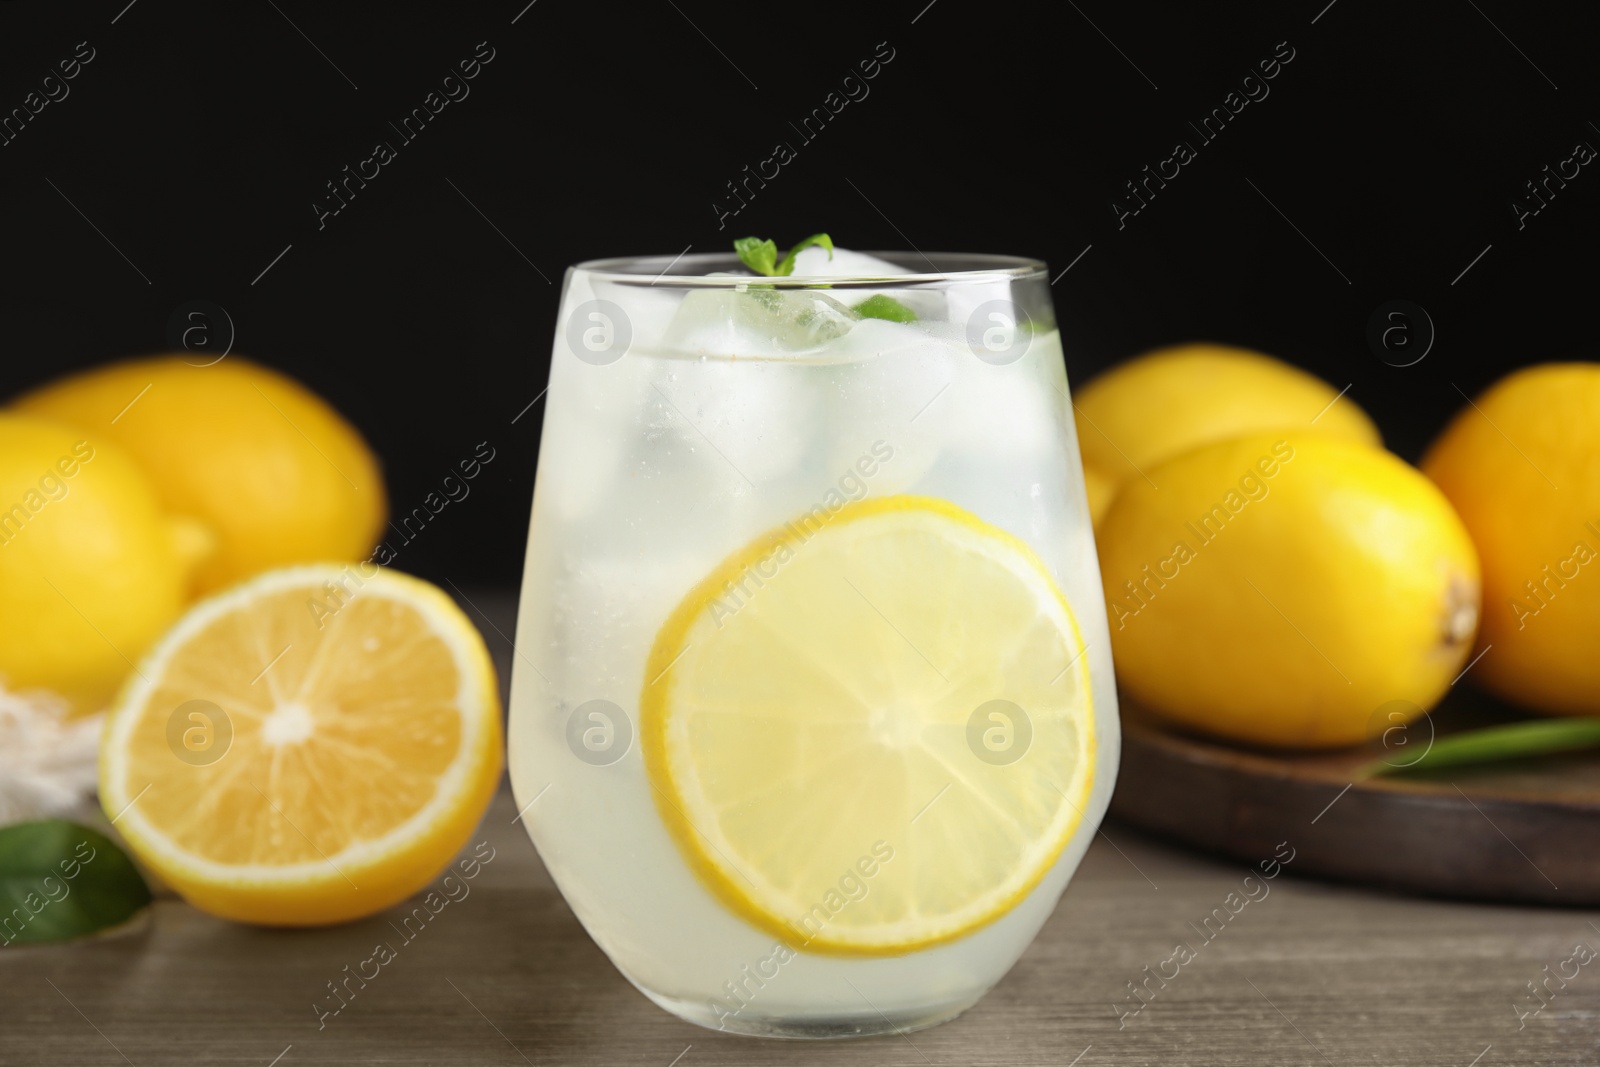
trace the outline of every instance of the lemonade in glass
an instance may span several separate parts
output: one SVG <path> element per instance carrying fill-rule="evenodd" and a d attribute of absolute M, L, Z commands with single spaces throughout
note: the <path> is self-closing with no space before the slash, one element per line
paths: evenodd
<path fill-rule="evenodd" d="M 1102 818 L 1116 773 L 1118 726 L 1106 621 L 1061 348 L 1042 262 L 993 256 L 849 253 L 821 240 L 784 260 L 748 242 L 733 254 L 593 261 L 568 270 L 555 340 L 520 612 L 510 720 L 510 771 L 520 813 L 550 873 L 590 934 L 632 984 L 666 1010 L 713 1029 L 786 1038 L 860 1036 L 929 1027 L 970 1007 L 1007 972 L 1049 916 Z"/>

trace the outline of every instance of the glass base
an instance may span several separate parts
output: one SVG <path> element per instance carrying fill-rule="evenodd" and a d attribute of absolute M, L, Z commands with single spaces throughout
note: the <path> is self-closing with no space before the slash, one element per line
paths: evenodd
<path fill-rule="evenodd" d="M 853 1014 L 824 1013 L 802 1014 L 797 1012 L 780 1014 L 763 1013 L 758 1005 L 752 1004 L 735 1014 L 714 1012 L 702 1001 L 692 1001 L 670 997 L 639 987 L 644 994 L 660 1007 L 685 1020 L 708 1029 L 751 1037 L 794 1040 L 834 1040 L 910 1033 L 949 1021 L 977 1003 L 983 994 L 953 1003 L 887 1013 L 869 1010 Z"/>

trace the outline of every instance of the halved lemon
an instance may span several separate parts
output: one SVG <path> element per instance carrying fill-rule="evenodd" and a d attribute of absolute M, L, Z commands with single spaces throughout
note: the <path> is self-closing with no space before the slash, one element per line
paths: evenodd
<path fill-rule="evenodd" d="M 1028 895 L 1074 836 L 1091 788 L 1096 740 L 1084 648 L 1073 614 L 1043 563 L 1017 538 L 940 499 L 895 495 L 814 511 L 768 533 L 727 559 L 687 595 L 662 627 L 648 661 L 641 700 L 641 746 L 660 813 L 692 868 L 729 909 L 799 950 L 848 955 L 894 955 L 959 938 L 1002 916 Z"/>
<path fill-rule="evenodd" d="M 478 631 L 446 594 L 423 581 L 368 565 L 308 565 L 270 572 L 197 605 L 145 657 L 108 716 L 100 766 L 101 803 L 138 857 L 196 906 L 223 917 L 267 925 L 319 925 L 370 915 L 420 890 L 465 844 L 495 792 L 504 756 L 495 672 Z"/>

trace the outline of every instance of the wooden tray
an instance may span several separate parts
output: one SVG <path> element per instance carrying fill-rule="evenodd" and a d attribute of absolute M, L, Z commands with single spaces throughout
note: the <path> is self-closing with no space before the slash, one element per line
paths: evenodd
<path fill-rule="evenodd" d="M 1122 703 L 1123 745 L 1119 778 L 1110 808 L 1113 815 L 1157 834 L 1254 865 L 1273 856 L 1281 841 L 1295 849 L 1292 872 L 1447 897 L 1600 907 L 1600 750 L 1403 776 L 1356 780 L 1353 770 L 1375 759 L 1409 762 L 1405 750 L 1376 747 L 1308 755 L 1246 750 L 1178 733 L 1129 701 Z M 1473 690 L 1458 691 L 1407 732 L 1410 745 L 1425 744 L 1431 725 L 1438 735 L 1518 719 L 1518 713 Z"/>

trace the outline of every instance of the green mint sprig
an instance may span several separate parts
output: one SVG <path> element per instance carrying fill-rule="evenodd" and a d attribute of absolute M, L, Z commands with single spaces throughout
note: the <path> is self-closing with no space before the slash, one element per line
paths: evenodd
<path fill-rule="evenodd" d="M 787 277 L 792 275 L 797 254 L 808 247 L 819 246 L 826 248 L 830 261 L 833 255 L 834 247 L 831 237 L 825 233 L 810 236 L 792 247 L 780 261 L 775 242 L 751 236 L 734 240 L 734 247 L 739 259 L 754 272 L 769 277 Z M 906 305 L 884 294 L 875 294 L 854 307 L 855 313 L 863 318 L 874 318 L 900 323 L 909 323 L 917 320 L 917 315 Z"/>
<path fill-rule="evenodd" d="M 826 248 L 831 261 L 834 246 L 830 236 L 824 232 L 806 238 L 792 247 L 782 259 L 778 259 L 776 246 L 773 241 L 750 237 L 735 240 L 734 247 L 739 259 L 754 272 L 769 277 L 787 277 L 792 275 L 797 254 L 808 247 L 819 246 Z"/>

